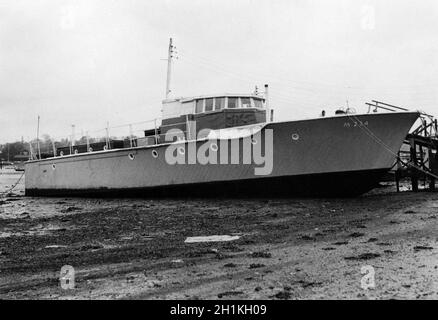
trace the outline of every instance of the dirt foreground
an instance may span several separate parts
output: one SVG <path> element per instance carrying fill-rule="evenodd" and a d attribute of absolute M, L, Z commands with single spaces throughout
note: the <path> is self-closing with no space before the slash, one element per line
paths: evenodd
<path fill-rule="evenodd" d="M 26 198 L 19 195 L 0 199 L 0 299 L 277 299 L 438 299 L 438 193 L 394 193 L 391 187 L 356 199 L 231 200 L 179 200 Z M 65 265 L 73 266 L 75 273 L 75 289 L 63 289 L 60 284 L 60 269 Z M 236 236 L 231 241 L 186 243 L 186 237 L 214 235 Z M 374 273 L 374 283 L 363 281 Z"/>

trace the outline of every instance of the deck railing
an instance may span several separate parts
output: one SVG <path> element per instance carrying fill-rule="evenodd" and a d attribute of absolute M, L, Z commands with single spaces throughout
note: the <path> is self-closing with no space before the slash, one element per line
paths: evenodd
<path fill-rule="evenodd" d="M 75 139 L 75 132 L 67 136 L 50 137 L 50 141 L 42 141 L 35 140 L 29 143 L 29 149 L 30 159 L 34 160 L 38 159 L 38 153 L 34 151 L 38 150 L 38 144 L 43 144 L 41 147 L 41 158 L 57 157 L 71 154 L 84 153 L 88 153 L 97 151 L 124 148 L 131 148 L 143 146 L 152 146 L 166 143 L 165 136 L 166 128 L 171 127 L 178 127 L 184 135 L 184 140 L 189 140 L 191 136 L 190 128 L 187 124 L 188 119 L 186 116 L 186 121 L 169 124 L 162 124 L 162 118 L 157 118 L 150 120 L 115 126 L 107 126 L 102 129 L 82 132 L 80 139 Z M 97 149 L 92 147 L 98 145 Z"/>

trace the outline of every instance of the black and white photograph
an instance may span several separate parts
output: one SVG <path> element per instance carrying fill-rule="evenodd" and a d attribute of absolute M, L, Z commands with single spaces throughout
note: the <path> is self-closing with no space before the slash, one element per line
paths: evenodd
<path fill-rule="evenodd" d="M 231 316 L 255 319 L 273 315 L 279 306 L 293 306 L 293 300 L 438 300 L 438 1 L 427 0 L 0 0 L 0 300 L 144 300 L 161 303 L 160 318 L 189 319 Z"/>

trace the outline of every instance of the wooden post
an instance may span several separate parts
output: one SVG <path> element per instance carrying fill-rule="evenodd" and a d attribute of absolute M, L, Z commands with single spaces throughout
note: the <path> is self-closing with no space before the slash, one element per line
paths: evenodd
<path fill-rule="evenodd" d="M 395 177 L 396 187 L 397 193 L 400 192 L 400 171 L 401 167 L 400 158 L 400 150 L 398 153 L 397 160 L 397 164 L 395 173 Z"/>
<path fill-rule="evenodd" d="M 424 153 L 423 146 L 421 145 L 419 145 L 419 148 L 420 158 L 418 162 L 418 165 L 423 169 L 425 169 L 424 158 Z M 423 178 L 424 176 L 423 186 L 426 187 L 427 179 L 427 175 L 426 175 L 422 173 L 420 177 L 421 178 Z M 427 134 L 426 131 L 425 134 Z"/>
<path fill-rule="evenodd" d="M 429 149 L 429 170 L 433 172 L 433 168 L 432 163 L 434 163 L 437 161 L 436 157 L 438 156 L 433 154 L 432 149 Z M 429 189 L 432 191 L 436 190 L 435 189 L 435 181 L 436 181 L 434 177 L 432 176 L 431 175 L 429 182 Z"/>
<path fill-rule="evenodd" d="M 411 167 L 410 170 L 412 186 L 412 191 L 417 192 L 418 190 L 418 179 L 417 172 L 415 168 Z M 417 163 L 417 159 L 416 146 L 415 142 L 413 138 L 411 138 L 410 141 L 410 151 L 411 161 L 416 167 Z"/>

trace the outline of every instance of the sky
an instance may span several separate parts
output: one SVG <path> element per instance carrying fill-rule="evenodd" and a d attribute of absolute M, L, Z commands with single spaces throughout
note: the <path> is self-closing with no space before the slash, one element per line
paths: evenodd
<path fill-rule="evenodd" d="M 171 87 L 173 96 L 193 96 L 226 92 L 249 93 L 269 83 L 271 104 L 275 110 L 274 119 L 290 120 L 317 116 L 323 109 L 329 114 L 339 107 L 350 106 L 360 112 L 366 112 L 365 102 L 374 99 L 438 115 L 438 0 L 269 0 L 142 0 L 0 0 L 0 143 L 36 138 L 38 114 L 40 118 L 40 135 L 48 134 L 56 139 L 70 135 L 74 123 L 77 135 L 111 126 L 151 120 L 161 115 L 161 102 L 165 95 L 167 46 L 170 36 L 174 39 L 178 59 L 174 60 Z"/>

